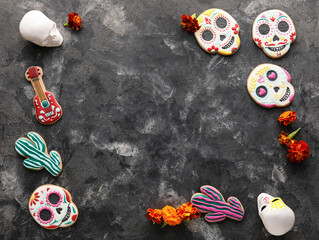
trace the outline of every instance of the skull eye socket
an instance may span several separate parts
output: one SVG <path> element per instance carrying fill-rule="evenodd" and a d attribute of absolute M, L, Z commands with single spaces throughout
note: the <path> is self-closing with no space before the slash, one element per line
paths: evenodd
<path fill-rule="evenodd" d="M 278 28 L 280 32 L 287 32 L 289 29 L 289 25 L 286 21 L 282 21 L 278 23 Z"/>
<path fill-rule="evenodd" d="M 256 90 L 256 95 L 261 98 L 263 98 L 267 96 L 268 92 L 267 88 L 263 86 L 259 86 Z"/>
<path fill-rule="evenodd" d="M 265 24 L 261 24 L 258 28 L 260 34 L 262 35 L 266 35 L 270 32 L 270 28 L 269 25 Z"/>
<path fill-rule="evenodd" d="M 53 207 L 58 207 L 61 203 L 63 199 L 62 195 L 58 192 L 56 191 L 52 191 L 54 192 L 50 192 L 47 196 L 47 200 L 46 198 L 48 205 L 49 205 Z"/>
<path fill-rule="evenodd" d="M 278 76 L 276 72 L 272 70 L 268 71 L 266 75 L 267 75 L 268 80 L 273 81 L 277 80 Z"/>
<path fill-rule="evenodd" d="M 205 30 L 204 32 L 203 30 L 202 37 L 205 41 L 211 41 L 214 37 L 213 33 L 209 30 Z"/>
<path fill-rule="evenodd" d="M 261 211 L 263 211 L 267 206 L 265 204 L 263 207 L 262 205 Z"/>
<path fill-rule="evenodd" d="M 41 220 L 45 221 L 49 221 L 50 220 L 52 215 L 50 211 L 46 209 L 44 209 L 40 211 L 39 215 Z"/>
<path fill-rule="evenodd" d="M 221 29 L 222 29 L 226 28 L 228 23 L 226 19 L 222 17 L 219 17 L 216 21 L 216 26 Z"/>

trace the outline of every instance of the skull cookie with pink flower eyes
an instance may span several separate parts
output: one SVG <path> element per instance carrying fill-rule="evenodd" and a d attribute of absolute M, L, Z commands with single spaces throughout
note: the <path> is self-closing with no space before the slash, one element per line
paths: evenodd
<path fill-rule="evenodd" d="M 37 223 L 43 227 L 50 230 L 55 229 L 59 227 L 68 227 L 74 224 L 78 217 L 78 210 L 76 206 L 72 201 L 72 198 L 69 192 L 65 189 L 61 187 L 53 185 L 44 185 L 37 188 L 33 193 L 29 201 L 29 210 L 32 216 Z"/>
<path fill-rule="evenodd" d="M 261 64 L 253 70 L 248 78 L 247 83 L 247 88 L 248 92 L 254 101 L 260 105 L 267 108 L 278 107 L 284 107 L 290 104 L 294 97 L 295 91 L 293 86 L 291 85 L 290 80 L 291 78 L 289 73 L 284 69 L 276 65 L 272 64 Z"/>
<path fill-rule="evenodd" d="M 218 53 L 222 55 L 231 55 L 237 52 L 240 45 L 239 30 L 239 26 L 235 19 L 231 15 L 225 11 L 220 9 L 209 9 L 204 12 L 197 18 L 200 28 L 199 30 L 194 33 L 197 41 L 200 46 L 207 52 L 212 54 L 214 53 Z"/>
<path fill-rule="evenodd" d="M 296 37 L 296 32 L 295 27 L 291 18 L 284 12 L 280 10 L 269 10 L 260 14 L 255 20 L 253 25 L 252 34 L 253 39 L 257 46 L 262 49 L 265 54 L 269 57 L 277 59 L 283 56 L 287 53 L 290 48 L 291 44 L 295 41 Z"/>

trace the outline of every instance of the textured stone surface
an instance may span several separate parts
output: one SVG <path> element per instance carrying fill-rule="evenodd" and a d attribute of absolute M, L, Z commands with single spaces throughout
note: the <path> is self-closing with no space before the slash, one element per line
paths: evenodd
<path fill-rule="evenodd" d="M 7 239 L 252 239 L 275 239 L 266 232 L 257 212 L 256 198 L 261 191 L 280 196 L 295 212 L 296 224 L 292 231 L 281 239 L 319 239 L 319 194 L 317 153 L 319 124 L 318 43 L 318 23 L 319 7 L 317 1 L 287 0 L 263 1 L 187 0 L 167 1 L 143 0 L 129 1 L 111 0 L 51 1 L 1 0 L 0 14 L 1 20 L 0 127 L 0 239 Z M 161 229 L 147 221 L 145 213 L 147 208 L 161 208 L 168 204 L 176 206 L 185 202 L 204 184 L 214 185 L 226 197 L 237 196 L 247 211 L 242 223 L 228 220 L 215 224 L 208 224 L 201 218 L 188 224 Z M 241 47 L 235 55 L 228 57 L 207 54 L 198 45 L 194 36 L 181 30 L 180 17 L 183 13 L 200 13 L 212 7 L 224 9 L 236 19 L 240 26 Z M 51 183 L 69 189 L 79 210 L 79 219 L 73 227 L 51 231 L 41 228 L 30 216 L 27 206 L 30 195 L 39 185 Z M 249 96 L 246 89 L 246 79 L 255 66 L 266 62 L 280 65 L 290 72 L 296 92 L 295 101 L 286 109 L 265 109 L 256 104 Z M 297 39 L 287 55 L 278 60 L 269 59 L 251 40 L 251 28 L 255 17 L 261 12 L 272 8 L 283 9 L 293 20 L 297 30 Z M 14 151 L 14 142 L 30 131 L 36 131 L 44 137 L 50 150 L 58 150 L 63 160 L 63 171 L 56 179 L 46 171 L 30 171 L 22 166 L 23 158 Z M 63 119 L 51 126 L 42 126 L 36 121 L 32 101 L 35 92 L 24 77 L 25 70 L 34 64 L 43 67 L 46 87 L 55 94 L 64 111 Z M 42 48 L 23 40 L 18 31 L 19 22 L 24 14 L 31 9 L 41 10 L 56 23 L 64 38 L 64 44 L 58 48 Z M 311 155 L 303 165 L 294 165 L 287 161 L 285 148 L 279 145 L 277 137 L 284 128 L 279 126 L 276 119 L 283 110 L 295 110 L 298 115 L 295 127 L 303 127 L 297 138 L 309 143 Z M 83 19 L 83 29 L 78 33 L 62 27 L 70 11 L 77 11 Z"/>

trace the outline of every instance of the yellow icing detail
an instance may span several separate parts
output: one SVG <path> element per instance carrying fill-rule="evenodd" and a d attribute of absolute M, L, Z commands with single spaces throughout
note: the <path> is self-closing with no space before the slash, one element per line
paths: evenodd
<path fill-rule="evenodd" d="M 282 88 L 286 86 L 286 84 L 282 83 L 281 86 Z"/>
<path fill-rule="evenodd" d="M 275 208 L 278 210 L 284 208 L 286 208 L 286 206 L 282 200 L 281 198 L 275 198 L 273 201 L 272 199 L 271 206 L 271 211 Z M 275 201 L 274 200 L 276 199 L 279 199 Z"/>
<path fill-rule="evenodd" d="M 269 86 L 270 87 L 272 87 L 271 83 Z"/>
<path fill-rule="evenodd" d="M 284 37 L 282 36 L 279 38 L 282 40 L 284 40 Z"/>
<path fill-rule="evenodd" d="M 270 38 L 268 38 L 268 42 L 271 42 L 273 40 Z"/>
<path fill-rule="evenodd" d="M 35 195 L 33 193 L 30 199 L 30 201 L 34 200 L 35 199 Z"/>
<path fill-rule="evenodd" d="M 276 99 L 274 100 L 279 100 L 279 98 L 280 98 L 278 94 L 276 94 L 274 98 Z"/>
<path fill-rule="evenodd" d="M 236 36 L 237 49 L 239 49 L 240 45 L 240 39 L 237 33 Z M 238 28 L 239 28 L 239 27 L 238 26 Z"/>
<path fill-rule="evenodd" d="M 262 68 L 256 72 L 256 75 L 259 76 L 263 75 L 266 71 L 270 69 L 270 67 L 268 66 L 266 66 Z"/>
<path fill-rule="evenodd" d="M 252 77 L 249 83 L 249 87 L 248 87 L 250 92 L 254 92 L 255 89 L 256 87 L 257 82 L 256 84 L 257 79 L 253 77 Z"/>
<path fill-rule="evenodd" d="M 203 15 L 205 15 L 209 17 L 216 9 L 210 9 L 208 10 L 207 10 L 201 14 L 200 15 L 197 19 L 199 24 L 202 24 L 200 23 L 204 22 Z"/>

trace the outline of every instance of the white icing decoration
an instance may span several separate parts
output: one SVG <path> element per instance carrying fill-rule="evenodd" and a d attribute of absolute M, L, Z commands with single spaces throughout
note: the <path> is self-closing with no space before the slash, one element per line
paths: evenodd
<path fill-rule="evenodd" d="M 224 55 L 231 55 L 235 53 L 238 49 L 240 45 L 240 40 L 238 35 L 239 33 L 239 26 L 237 22 L 230 14 L 223 10 L 219 9 L 209 9 L 204 12 L 197 18 L 199 21 L 200 29 L 194 33 L 196 39 L 198 43 L 206 52 L 213 53 L 218 53 Z M 226 20 L 227 24 L 224 28 L 220 28 L 216 25 L 216 21 L 218 18 L 222 18 Z M 213 34 L 213 38 L 208 40 L 204 40 L 203 35 L 202 35 L 205 31 L 209 31 Z M 213 10 L 212 13 L 208 14 L 210 10 Z M 203 22 L 200 22 L 202 18 Z"/>
<path fill-rule="evenodd" d="M 249 76 L 247 82 L 247 89 L 252 99 L 260 105 L 268 108 L 275 107 L 283 107 L 289 105 L 293 99 L 295 92 L 294 88 L 290 82 L 290 74 L 284 69 L 279 66 L 272 64 L 261 64 L 254 69 Z M 262 96 L 258 96 L 258 92 L 263 94 L 266 90 L 267 93 Z M 264 79 L 263 83 L 257 80 L 262 78 Z M 276 74 L 277 78 L 273 79 L 273 74 Z M 271 75 L 270 79 L 266 76 Z"/>
<path fill-rule="evenodd" d="M 78 210 L 76 206 L 72 201 L 68 202 L 67 200 L 66 194 L 61 187 L 53 185 L 44 185 L 37 188 L 32 195 L 29 201 L 29 210 L 32 216 L 37 223 L 43 227 L 49 227 L 53 225 L 57 227 L 67 227 L 73 224 L 77 220 L 77 216 L 74 222 L 72 219 L 72 216 L 77 215 L 78 217 Z M 39 210 L 44 209 L 42 208 L 50 209 L 52 219 L 50 221 L 44 221 L 39 218 Z M 59 201 L 57 202 L 51 203 L 48 196 L 53 193 L 59 196 Z M 36 199 L 37 201 L 33 200 Z"/>
<path fill-rule="evenodd" d="M 286 13 L 280 10 L 268 10 L 258 15 L 254 22 L 252 30 L 252 34 L 255 44 L 263 50 L 266 55 L 272 58 L 279 58 L 283 56 L 287 53 L 290 48 L 291 44 L 295 41 L 296 37 L 296 30 L 292 20 Z M 287 23 L 289 27 L 286 32 L 281 32 L 278 28 L 278 24 L 282 21 Z M 264 35 L 260 33 L 259 28 L 263 24 L 269 25 L 269 32 Z"/>

